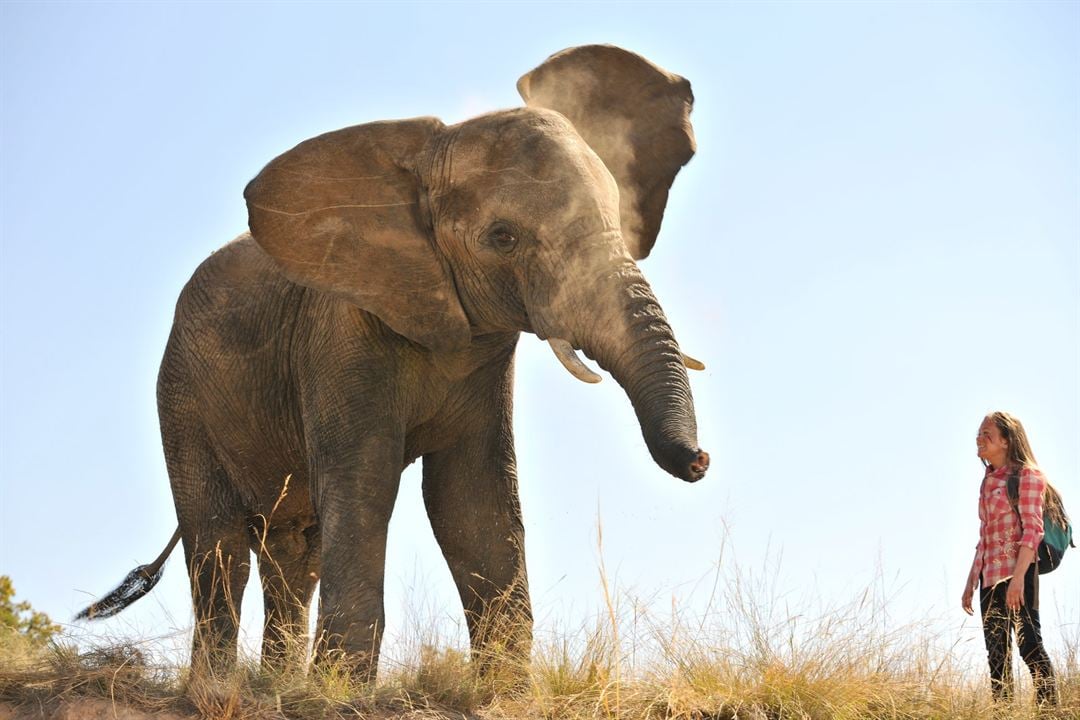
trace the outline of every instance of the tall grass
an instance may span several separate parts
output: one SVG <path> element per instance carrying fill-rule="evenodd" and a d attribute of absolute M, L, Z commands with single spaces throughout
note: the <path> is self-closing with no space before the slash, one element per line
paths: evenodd
<path fill-rule="evenodd" d="M 501 684 L 499 677 L 476 678 L 466 650 L 446 646 L 436 622 L 414 620 L 426 632 L 413 632 L 395 661 L 384 659 L 377 685 L 356 684 L 342 666 L 270 673 L 249 656 L 225 677 L 192 677 L 187 668 L 155 665 L 139 647 L 119 644 L 80 652 L 62 642 L 47 648 L 33 647 L 17 636 L 0 636 L 0 702 L 29 711 L 52 708 L 79 698 L 96 698 L 153 714 L 169 711 L 222 720 L 476 716 L 496 720 L 515 718 L 732 720 L 979 719 L 1080 718 L 1079 638 L 1066 639 L 1063 656 L 1054 656 L 1063 706 L 1040 715 L 1031 703 L 1032 690 L 1021 665 L 1016 700 L 1008 706 L 992 707 L 982 664 L 960 651 L 954 638 L 927 629 L 936 623 L 894 625 L 889 618 L 889 599 L 877 584 L 839 606 L 804 599 L 793 605 L 777 591 L 776 576 L 717 566 L 705 611 L 691 614 L 673 600 L 668 607 L 617 589 L 601 565 L 602 603 L 592 622 L 579 628 L 539 622 L 530 665 L 508 668 L 521 682 Z"/>

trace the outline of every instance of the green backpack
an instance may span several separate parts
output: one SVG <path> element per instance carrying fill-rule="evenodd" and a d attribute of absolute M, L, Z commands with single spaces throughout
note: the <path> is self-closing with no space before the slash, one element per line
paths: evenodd
<path fill-rule="evenodd" d="M 1039 545 L 1037 556 L 1038 574 L 1050 573 L 1059 566 L 1067 549 L 1073 546 L 1073 530 L 1059 494 L 1050 486 L 1047 493 L 1053 502 L 1044 502 L 1043 518 L 1044 536 Z M 1006 484 L 1009 501 L 1020 522 L 1022 531 L 1023 522 L 1018 509 L 1019 497 L 1019 473 L 1014 471 L 1007 479 Z M 1055 505 L 1060 513 L 1053 512 L 1050 505 Z"/>

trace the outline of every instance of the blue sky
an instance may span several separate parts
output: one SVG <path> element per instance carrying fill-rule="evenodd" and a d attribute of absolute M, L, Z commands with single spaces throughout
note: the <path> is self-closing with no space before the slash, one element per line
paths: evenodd
<path fill-rule="evenodd" d="M 0 573 L 12 575 L 20 596 L 62 621 L 158 551 L 176 526 L 157 431 L 154 385 L 177 294 L 201 259 L 245 229 L 244 185 L 269 159 L 307 137 L 351 124 L 429 114 L 450 122 L 517 104 L 516 79 L 562 47 L 605 41 L 633 50 L 693 82 L 698 154 L 676 179 L 657 248 L 642 265 L 686 351 L 709 365 L 692 377 L 702 444 L 714 457 L 707 480 L 690 487 L 662 473 L 650 460 L 628 402 L 613 380 L 587 387 L 569 377 L 534 336 L 522 337 L 517 370 L 516 431 L 532 593 L 542 627 L 581 621 L 601 604 L 597 523 L 603 524 L 603 563 L 620 591 L 697 609 L 717 563 L 772 573 L 781 596 L 844 603 L 872 583 L 884 584 L 897 624 L 931 617 L 971 645 L 975 626 L 958 608 L 977 533 L 975 430 L 987 410 L 1007 409 L 1025 421 L 1042 467 L 1080 513 L 1080 3 L 426 4 L 2 3 L 0 19 Z M 418 603 L 439 618 L 459 618 L 460 605 L 422 513 L 417 466 L 406 473 L 392 527 L 387 575 L 388 631 L 404 635 Z M 156 593 L 102 629 L 114 635 L 155 636 L 190 628 L 186 580 L 178 552 Z M 1048 641 L 1078 636 L 1080 562 L 1068 562 L 1042 584 Z"/>

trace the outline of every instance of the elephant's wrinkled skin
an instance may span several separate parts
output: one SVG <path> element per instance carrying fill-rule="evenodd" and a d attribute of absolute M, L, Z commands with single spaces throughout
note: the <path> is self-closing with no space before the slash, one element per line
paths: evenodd
<path fill-rule="evenodd" d="M 235 657 L 239 606 L 254 549 L 265 594 L 264 661 L 283 658 L 283 632 L 302 627 L 315 585 L 321 576 L 318 656 L 342 652 L 365 678 L 375 671 L 383 620 L 383 580 L 387 529 L 403 468 L 423 457 L 423 497 L 431 523 L 462 597 L 473 647 L 480 658 L 497 634 L 500 648 L 527 654 L 531 627 L 512 427 L 512 360 L 520 331 L 567 342 L 596 360 L 628 393 L 652 456 L 665 471 L 690 482 L 704 476 L 709 457 L 698 448 L 690 388 L 673 333 L 634 260 L 646 256 L 656 238 L 670 183 L 693 153 L 690 84 L 617 47 L 587 46 L 556 55 L 518 82 L 528 107 L 485 115 L 450 127 L 431 117 L 350 127 L 306 141 L 272 161 L 246 188 L 250 230 L 203 262 L 181 294 L 159 377 L 158 398 L 164 447 L 195 603 L 194 659 L 227 664 Z"/>

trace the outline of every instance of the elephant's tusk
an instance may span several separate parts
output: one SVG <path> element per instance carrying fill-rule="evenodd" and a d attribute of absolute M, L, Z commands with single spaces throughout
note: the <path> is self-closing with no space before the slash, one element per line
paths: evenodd
<path fill-rule="evenodd" d="M 558 338 L 552 338 L 547 341 L 551 348 L 564 367 L 576 378 L 587 383 L 597 383 L 601 381 L 601 376 L 595 373 L 585 365 L 569 342 Z"/>
<path fill-rule="evenodd" d="M 682 360 L 685 366 L 689 369 L 697 371 L 701 371 L 705 370 L 705 364 L 683 353 L 681 353 Z"/>

